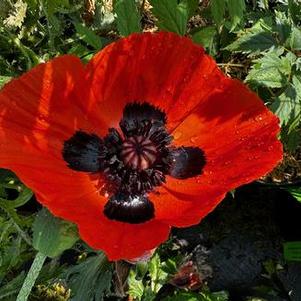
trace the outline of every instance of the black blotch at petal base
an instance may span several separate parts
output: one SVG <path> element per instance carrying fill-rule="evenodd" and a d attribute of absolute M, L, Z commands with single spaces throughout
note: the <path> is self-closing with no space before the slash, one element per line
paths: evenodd
<path fill-rule="evenodd" d="M 112 220 L 128 223 L 134 224 L 138 224 L 146 222 L 154 218 L 154 213 L 155 211 L 153 203 L 145 196 L 132 196 L 122 193 L 118 193 L 113 195 L 106 204 L 104 208 L 104 213 L 106 217 Z"/>
<path fill-rule="evenodd" d="M 200 148 L 196 147 L 180 147 L 173 151 L 172 154 L 173 162 L 171 166 L 170 173 L 171 176 L 178 179 L 185 179 L 197 176 L 201 174 L 206 163 L 204 152 Z"/>
<path fill-rule="evenodd" d="M 94 134 L 89 134 L 82 131 L 77 131 L 71 138 L 64 142 L 62 154 L 64 159 L 68 164 L 70 168 L 77 171 L 90 172 L 96 172 L 101 170 L 102 166 L 102 158 L 104 157 L 105 149 L 103 142 L 101 138 Z"/>

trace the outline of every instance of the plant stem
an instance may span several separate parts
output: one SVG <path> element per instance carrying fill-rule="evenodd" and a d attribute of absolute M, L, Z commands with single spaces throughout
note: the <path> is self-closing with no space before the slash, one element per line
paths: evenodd
<path fill-rule="evenodd" d="M 39 252 L 38 252 L 25 279 L 21 289 L 17 297 L 16 301 L 27 301 L 31 291 L 40 272 L 47 257 L 47 256 Z"/>

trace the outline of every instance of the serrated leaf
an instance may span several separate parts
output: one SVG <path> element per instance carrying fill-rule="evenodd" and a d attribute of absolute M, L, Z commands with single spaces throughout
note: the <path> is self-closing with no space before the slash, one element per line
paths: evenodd
<path fill-rule="evenodd" d="M 300 99 L 301 84 L 300 80 L 295 76 L 293 78 L 293 82 L 289 84 L 286 90 L 278 97 L 275 100 L 271 106 L 272 111 L 275 112 L 280 119 L 282 125 L 286 125 L 290 123 L 294 122 L 298 124 L 301 119 L 301 97 Z"/>
<path fill-rule="evenodd" d="M 144 288 L 143 281 L 141 280 L 136 279 L 136 273 L 133 271 L 135 270 L 130 270 L 130 272 L 128 278 L 128 285 L 129 287 L 128 292 L 129 296 L 133 298 L 138 301 L 139 301 L 142 299 L 144 292 Z"/>
<path fill-rule="evenodd" d="M 281 44 L 286 45 L 287 41 L 289 38 L 291 34 L 292 29 L 291 22 L 290 18 L 288 18 L 286 13 L 281 11 L 275 11 L 274 14 L 275 14 L 275 18 L 276 24 L 273 28 L 274 32 L 275 31 L 279 38 Z"/>
<path fill-rule="evenodd" d="M 122 36 L 126 36 L 134 32 L 139 32 L 141 31 L 141 27 L 140 23 L 141 17 L 139 13 L 136 5 L 135 0 L 116 0 L 114 4 L 114 13 L 115 11 L 117 17 L 116 20 L 117 24 L 117 28 L 119 32 Z"/>
<path fill-rule="evenodd" d="M 292 85 L 289 85 L 289 86 L 280 96 L 276 98 L 271 106 L 271 109 L 280 119 L 281 124 L 284 125 L 288 123 L 291 118 L 292 112 L 294 109 L 296 96 L 296 92 Z"/>
<path fill-rule="evenodd" d="M 160 29 L 177 33 L 180 35 L 184 35 L 186 32 L 187 24 L 189 17 L 190 7 L 189 9 L 188 1 L 182 1 L 178 4 L 178 0 L 150 0 L 150 4 L 152 5 L 152 13 L 156 16 L 158 20 L 157 25 Z"/>
<path fill-rule="evenodd" d="M 33 244 L 34 248 L 42 253 L 47 256 L 53 258 L 59 255 L 64 251 L 72 247 L 74 243 L 78 240 L 78 236 L 76 226 L 68 222 L 58 218 L 54 217 L 47 209 L 43 208 L 37 215 L 34 222 L 33 227 Z"/>
<path fill-rule="evenodd" d="M 228 0 L 227 5 L 231 21 L 231 31 L 233 31 L 242 20 L 243 18 L 246 6 L 245 5 L 245 0 Z"/>
<path fill-rule="evenodd" d="M 211 13 L 214 21 L 217 25 L 219 27 L 222 23 L 224 19 L 225 11 L 225 0 L 212 0 L 211 3 Z"/>
<path fill-rule="evenodd" d="M 149 271 L 151 279 L 151 288 L 152 292 L 157 293 L 161 287 L 162 287 L 166 280 L 168 275 L 162 268 L 162 266 L 159 255 L 156 253 L 152 258 L 149 263 Z"/>
<path fill-rule="evenodd" d="M 273 50 L 266 53 L 263 57 L 259 59 L 254 61 L 255 63 L 252 68 L 247 77 L 246 76 L 246 81 L 253 85 L 258 86 L 264 86 L 274 88 L 280 88 L 286 85 L 292 67 L 290 59 L 286 57 L 281 57 L 283 50 L 279 49 Z"/>
<path fill-rule="evenodd" d="M 259 20 L 254 26 L 239 33 L 238 39 L 226 47 L 225 49 L 231 51 L 238 51 L 247 53 L 263 51 L 271 48 L 277 46 L 277 42 L 270 30 L 269 25 L 263 20 Z"/>
<path fill-rule="evenodd" d="M 192 36 L 192 40 L 196 43 L 202 45 L 210 55 L 215 56 L 217 53 L 217 31 L 215 26 L 207 26 L 202 28 L 195 32 Z"/>
<path fill-rule="evenodd" d="M 110 291 L 111 282 L 112 278 L 112 267 L 103 253 L 99 252 L 98 255 L 89 257 L 82 262 L 76 265 L 69 268 L 66 272 L 66 280 L 68 285 L 71 289 L 72 296 L 71 301 L 82 301 L 87 300 L 102 301 L 105 294 Z"/>
<path fill-rule="evenodd" d="M 100 50 L 102 47 L 102 43 L 100 37 L 93 32 L 92 30 L 78 22 L 74 22 L 75 28 L 80 38 L 81 39 L 86 42 L 89 46 L 91 46 L 96 50 Z"/>
<path fill-rule="evenodd" d="M 293 27 L 290 38 L 290 45 L 291 49 L 296 50 L 301 50 L 301 30 L 298 28 L 297 27 Z"/>
<path fill-rule="evenodd" d="M 284 246 L 284 258 L 288 261 L 301 261 L 301 241 L 295 241 L 293 242 L 288 242 L 284 243 L 283 248 Z"/>

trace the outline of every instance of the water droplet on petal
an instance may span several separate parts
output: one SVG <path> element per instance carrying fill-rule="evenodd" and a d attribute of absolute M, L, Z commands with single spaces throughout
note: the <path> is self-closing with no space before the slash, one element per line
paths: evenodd
<path fill-rule="evenodd" d="M 174 133 L 173 138 L 174 136 L 174 140 L 176 140 L 180 138 L 181 136 L 182 138 L 182 133 L 177 131 L 178 132 Z"/>
<path fill-rule="evenodd" d="M 195 136 L 190 138 L 191 143 L 195 144 L 197 140 L 197 137 Z"/>

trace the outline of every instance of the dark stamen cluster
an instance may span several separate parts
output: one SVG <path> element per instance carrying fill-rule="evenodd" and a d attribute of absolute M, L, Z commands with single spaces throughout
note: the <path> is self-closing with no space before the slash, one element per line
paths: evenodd
<path fill-rule="evenodd" d="M 111 197 L 105 206 L 104 213 L 108 218 L 129 223 L 139 223 L 144 222 L 154 217 L 154 206 L 147 196 L 153 189 L 166 181 L 165 176 L 169 174 L 176 178 L 182 179 L 200 174 L 205 162 L 203 153 L 199 148 L 189 147 L 175 148 L 171 147 L 172 137 L 166 130 L 166 116 L 164 112 L 146 103 L 129 103 L 124 109 L 122 118 L 119 124 L 122 131 L 121 135 L 115 128 L 110 128 L 106 137 L 100 138 L 94 134 L 88 134 L 82 131 L 78 131 L 68 140 L 64 142 L 63 156 L 70 168 L 80 171 L 93 172 L 102 172 L 107 180 L 107 191 Z"/>
<path fill-rule="evenodd" d="M 116 130 L 111 129 L 109 133 L 104 139 L 104 144 L 107 149 L 107 155 L 105 159 L 105 165 L 104 172 L 109 180 L 116 186 L 119 192 L 126 193 L 133 195 L 139 195 L 144 194 L 150 191 L 156 186 L 161 185 L 165 180 L 165 176 L 169 171 L 172 159 L 170 153 L 169 146 L 172 138 L 165 130 L 164 123 L 160 120 L 131 120 L 124 116 L 120 123 L 124 138 L 123 140 Z M 137 104 L 133 104 L 130 106 L 137 106 Z"/>

